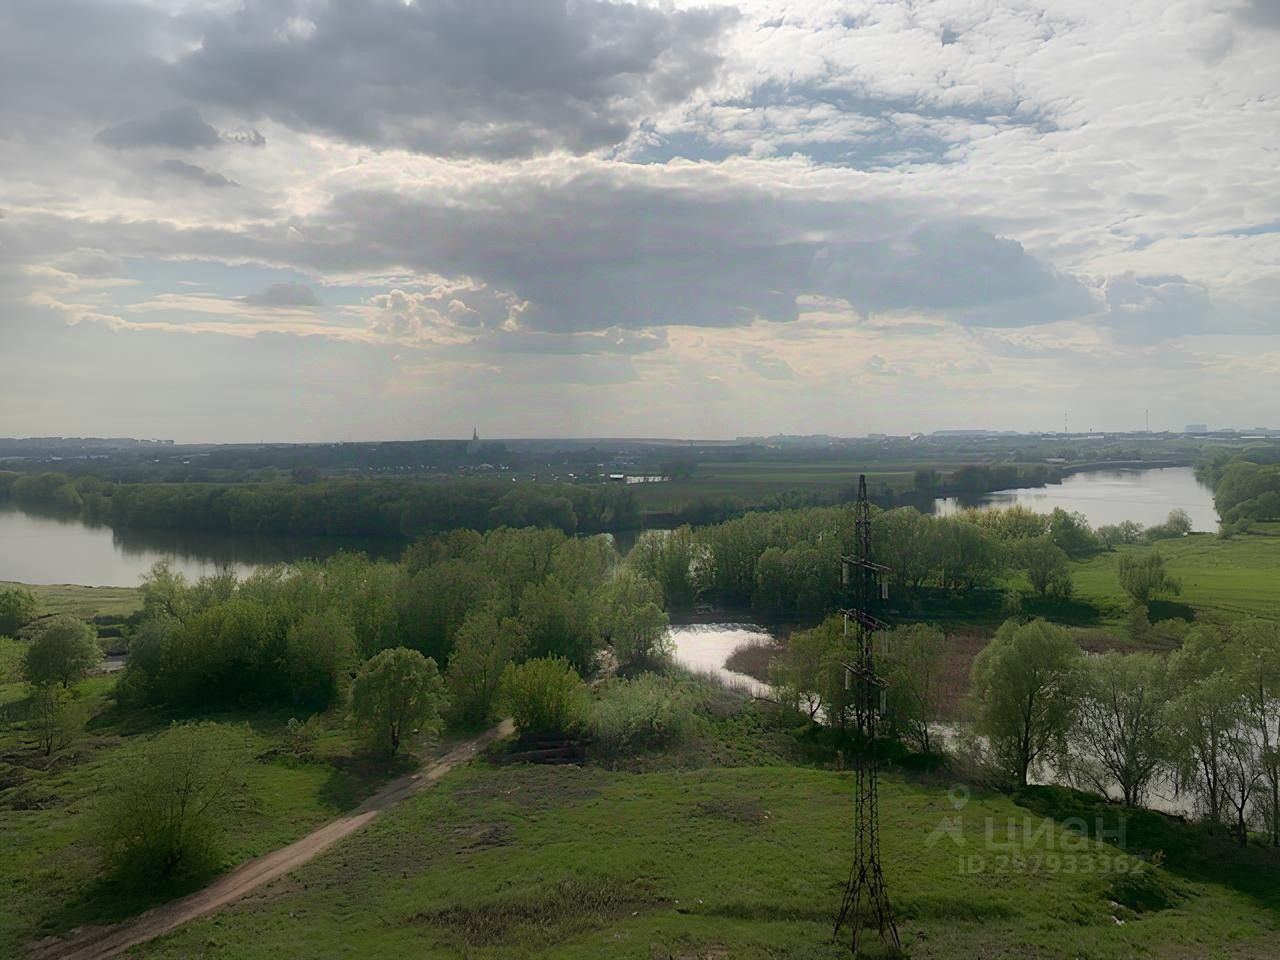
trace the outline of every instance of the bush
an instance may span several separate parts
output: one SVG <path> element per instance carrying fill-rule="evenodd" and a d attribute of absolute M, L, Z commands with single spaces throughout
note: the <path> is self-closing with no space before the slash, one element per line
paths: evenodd
<path fill-rule="evenodd" d="M 46 756 L 69 745 L 81 734 L 87 721 L 87 711 L 82 703 L 78 701 L 72 692 L 54 684 L 46 684 L 32 688 L 29 702 L 31 726 L 37 737 L 38 744 Z"/>
<path fill-rule="evenodd" d="M 106 867 L 129 889 L 172 889 L 173 885 L 198 879 L 215 869 L 221 860 L 221 822 L 238 787 L 239 773 L 248 756 L 245 732 L 206 722 L 174 725 L 161 736 L 132 748 L 132 754 L 118 767 L 121 773 L 101 811 L 99 838 Z"/>
<path fill-rule="evenodd" d="M 507 666 L 501 678 L 501 700 L 522 734 L 559 734 L 572 732 L 579 726 L 586 712 L 587 695 L 586 686 L 568 660 L 541 658 Z"/>
<path fill-rule="evenodd" d="M 20 587 L 0 588 L 0 635 L 12 635 L 34 617 L 36 606 L 36 599 L 30 591 Z"/>
<path fill-rule="evenodd" d="M 65 687 L 84 677 L 101 662 L 103 655 L 93 628 L 82 620 L 69 616 L 57 616 L 43 623 L 33 639 L 27 651 L 24 667 L 25 676 L 31 683 L 39 685 L 57 683 Z"/>
<path fill-rule="evenodd" d="M 594 703 L 589 711 L 588 726 L 594 748 L 607 757 L 615 757 L 668 747 L 685 739 L 694 726 L 695 697 L 687 685 L 649 672 L 631 680 L 622 679 L 609 682 L 602 687 L 599 700 Z"/>

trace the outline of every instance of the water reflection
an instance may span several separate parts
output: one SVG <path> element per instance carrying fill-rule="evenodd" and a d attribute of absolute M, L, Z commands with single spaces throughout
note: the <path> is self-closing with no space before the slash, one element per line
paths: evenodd
<path fill-rule="evenodd" d="M 1069 475 L 1059 484 L 994 492 L 969 503 L 951 497 L 935 501 L 934 512 L 939 515 L 951 515 L 966 507 L 992 508 L 1019 505 L 1039 513 L 1050 513 L 1056 508 L 1082 513 L 1093 527 L 1133 520 L 1146 527 L 1162 523 L 1172 509 L 1183 509 L 1190 515 L 1194 531 L 1215 532 L 1219 524 L 1211 491 L 1197 481 L 1191 467 L 1170 467 L 1142 470 L 1115 470 L 1082 472 Z"/>
<path fill-rule="evenodd" d="M 193 579 L 227 567 L 243 577 L 262 565 L 328 557 L 341 550 L 358 550 L 380 558 L 396 559 L 405 546 L 397 541 L 357 538 L 268 537 L 230 536 L 204 532 L 151 530 L 113 530 L 105 526 L 87 524 L 78 518 L 29 512 L 0 507 L 0 579 L 32 583 L 66 583 L 97 586 L 135 586 L 155 562 L 166 559 L 182 574 Z"/>
<path fill-rule="evenodd" d="M 719 623 L 715 624 L 696 624 L 673 626 L 670 631 L 674 646 L 674 658 L 682 665 L 693 671 L 713 673 L 733 684 L 740 684 L 753 695 L 767 696 L 771 693 L 768 685 L 746 674 L 728 669 L 724 664 L 732 652 L 740 646 L 751 644 L 772 645 L 776 642 L 772 635 L 763 628 L 753 624 L 737 623 Z"/>

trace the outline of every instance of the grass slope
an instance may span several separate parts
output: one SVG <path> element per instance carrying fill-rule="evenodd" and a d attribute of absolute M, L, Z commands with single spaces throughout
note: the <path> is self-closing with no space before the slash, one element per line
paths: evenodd
<path fill-rule="evenodd" d="M 0 957 L 19 957 L 23 943 L 83 924 L 115 921 L 189 890 L 172 890 L 162 899 L 132 897 L 102 879 L 94 840 L 98 801 L 127 774 L 125 742 L 158 734 L 168 721 L 143 715 L 122 718 L 100 712 L 83 740 L 48 759 L 32 747 L 25 729 L 24 688 L 14 683 L 0 685 L 0 835 L 5 839 L 0 862 Z M 323 732 L 302 756 L 289 748 L 286 734 L 287 714 L 225 714 L 208 718 L 227 725 L 251 758 L 238 785 L 234 816 L 225 826 L 226 843 L 219 871 L 286 844 L 358 803 L 395 771 L 372 769 L 352 759 L 354 745 L 343 727 Z M 95 713 L 105 709 L 115 677 L 95 677 L 78 684 L 75 691 Z"/>
<path fill-rule="evenodd" d="M 834 958 L 848 955 L 846 946 L 831 939 L 831 922 L 851 859 L 849 774 L 776 766 L 635 773 L 571 767 L 475 767 L 452 774 L 435 790 L 416 798 L 261 895 L 130 953 L 145 958 L 239 957 L 528 958 Z M 1136 894 L 1099 866 L 1102 856 L 1129 867 L 1133 860 L 995 795 L 973 795 L 958 815 L 944 788 L 887 777 L 882 789 L 883 851 L 904 945 L 914 958 L 1263 957 L 1280 950 L 1275 899 L 1150 868 Z M 1011 825 L 1026 863 L 1003 870 L 988 842 L 988 823 L 999 839 Z M 1142 913 L 1114 901 L 1117 896 L 1147 910 Z M 985 858 L 973 872 L 971 856 Z M 957 829 L 934 833 L 952 821 Z"/>

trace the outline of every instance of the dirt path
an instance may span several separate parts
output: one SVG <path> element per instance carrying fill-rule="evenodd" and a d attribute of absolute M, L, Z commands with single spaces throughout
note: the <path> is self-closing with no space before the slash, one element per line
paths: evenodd
<path fill-rule="evenodd" d="M 323 826 L 291 844 L 243 864 L 207 888 L 176 901 L 156 907 L 136 917 L 111 926 L 77 928 L 64 938 L 49 938 L 36 943 L 28 955 L 33 960 L 104 960 L 192 921 L 207 916 L 313 859 L 332 844 L 362 827 L 407 798 L 431 786 L 451 770 L 472 760 L 487 744 L 514 731 L 510 720 L 466 741 L 414 773 L 391 782 L 355 810 Z"/>

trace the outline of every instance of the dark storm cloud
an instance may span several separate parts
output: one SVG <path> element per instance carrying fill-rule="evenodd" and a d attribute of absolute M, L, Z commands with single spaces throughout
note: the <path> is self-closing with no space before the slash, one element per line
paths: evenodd
<path fill-rule="evenodd" d="M 180 107 L 149 116 L 128 120 L 103 129 L 95 136 L 99 143 L 119 149 L 146 147 L 165 147 L 177 149 L 207 148 L 220 144 L 222 140 L 217 130 L 205 121 L 194 108 Z"/>
<path fill-rule="evenodd" d="M 724 9 L 675 11 L 601 0 L 423 0 L 409 5 L 399 0 L 365 0 L 317 5 L 290 0 L 249 0 L 238 13 L 204 22 L 200 47 L 174 65 L 175 83 L 195 102 L 216 104 L 247 116 L 265 116 L 293 127 L 323 131 L 349 140 L 444 155 L 520 156 L 555 148 L 581 152 L 620 143 L 644 115 L 681 101 L 712 78 L 720 63 L 719 38 L 735 15 Z"/>
<path fill-rule="evenodd" d="M 211 188 L 221 188 L 231 186 L 239 186 L 236 182 L 215 171 L 208 170 L 200 166 L 177 159 L 170 158 L 162 161 L 157 165 L 163 172 L 189 180 Z"/>
<path fill-rule="evenodd" d="M 133 3 L 92 2 L 88 0 L 5 0 L 0 6 L 0 113 L 8 127 L 20 126 L 29 136 L 58 133 L 77 117 L 96 127 L 149 114 L 166 105 L 155 101 L 167 89 L 165 64 L 152 54 L 169 28 L 169 20 L 152 9 Z"/>
<path fill-rule="evenodd" d="M 389 192 L 361 191 L 340 196 L 310 231 L 318 269 L 337 269 L 359 250 L 373 263 L 398 263 L 423 272 L 476 277 L 527 302 L 520 321 L 531 329 L 565 332 L 664 325 L 735 326 L 756 320 L 789 321 L 798 316 L 797 297 L 814 293 L 845 300 L 864 313 L 909 310 L 971 314 L 973 324 L 985 323 L 979 312 L 1015 302 L 1021 309 L 1000 325 L 1034 325 L 1086 311 L 1088 298 L 1063 298 L 1062 288 L 1074 286 L 1016 244 L 965 221 L 916 222 L 911 214 L 888 203 L 801 198 L 707 174 L 682 185 L 603 170 L 551 184 L 533 180 L 474 189 L 463 197 L 410 198 Z"/>

